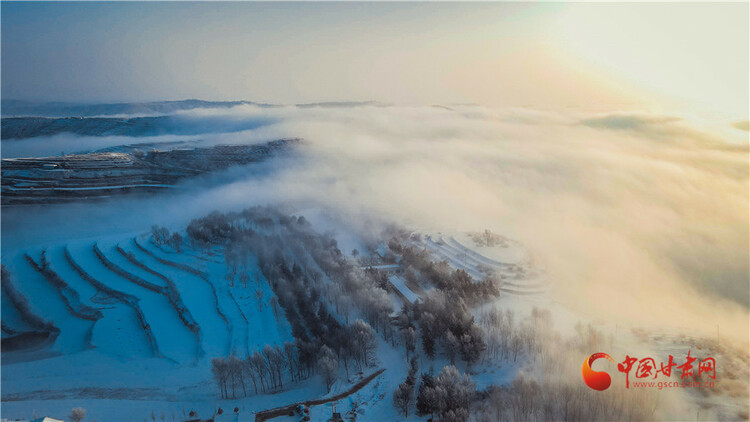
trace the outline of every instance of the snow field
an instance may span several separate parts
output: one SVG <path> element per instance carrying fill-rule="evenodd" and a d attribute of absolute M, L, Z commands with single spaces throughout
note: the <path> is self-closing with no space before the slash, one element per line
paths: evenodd
<path fill-rule="evenodd" d="M 92 321 L 78 318 L 73 315 L 56 289 L 26 261 L 23 251 L 12 257 L 6 266 L 12 275 L 16 289 L 26 297 L 33 312 L 46 320 L 53 322 L 61 331 L 52 347 L 53 350 L 62 353 L 73 353 L 85 350 L 91 347 L 90 342 L 90 332 L 93 325 Z M 39 255 L 37 250 L 29 254 Z"/>
<path fill-rule="evenodd" d="M 195 275 L 161 263 L 153 257 L 135 247 L 132 241 L 125 241 L 118 244 L 122 249 L 134 255 L 137 260 L 168 278 L 175 284 L 185 305 L 189 310 L 201 328 L 203 350 L 210 356 L 225 356 L 229 354 L 231 341 L 230 327 L 220 314 L 221 310 L 217 309 L 211 284 Z"/>
<path fill-rule="evenodd" d="M 94 252 L 93 243 L 87 241 L 69 245 L 70 252 L 78 264 L 82 266 L 91 276 L 108 286 L 124 293 L 137 297 L 139 305 L 154 335 L 160 351 L 163 355 L 178 362 L 187 363 L 194 361 L 197 357 L 196 352 L 196 339 L 194 335 L 183 323 L 165 295 L 153 292 L 126 279 L 108 269 L 98 258 Z M 112 261 L 127 271 L 131 269 L 113 259 L 115 254 L 120 255 L 112 248 L 99 248 Z"/>

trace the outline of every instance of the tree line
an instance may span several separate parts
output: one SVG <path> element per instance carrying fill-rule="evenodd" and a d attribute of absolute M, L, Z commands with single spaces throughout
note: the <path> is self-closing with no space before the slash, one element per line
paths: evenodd
<path fill-rule="evenodd" d="M 362 302 L 367 295 L 359 292 L 368 288 L 367 279 L 353 280 L 351 276 L 352 266 L 346 263 L 331 236 L 314 232 L 303 217 L 287 216 L 267 207 L 255 207 L 239 213 L 213 213 L 206 217 L 191 221 L 187 230 L 190 242 L 204 247 L 221 246 L 226 251 L 228 273 L 233 279 L 235 274 L 248 274 L 251 268 L 258 268 L 260 273 L 255 276 L 265 278 L 275 294 L 269 301 L 277 317 L 282 312 L 291 326 L 294 342 L 278 346 L 269 346 L 244 358 L 235 357 L 217 358 L 211 367 L 222 397 L 235 397 L 240 390 L 245 396 L 251 383 L 255 392 L 281 388 L 285 377 L 293 381 L 308 377 L 313 374 L 320 374 L 329 390 L 335 381 L 340 365 L 349 373 L 351 368 L 360 370 L 375 364 L 376 332 L 372 325 L 358 317 L 351 324 L 339 320 L 328 310 L 332 305 L 328 293 L 332 290 L 327 286 L 347 284 L 347 290 Z M 361 316 L 377 323 L 376 327 L 385 332 L 392 308 L 365 306 Z M 245 287 L 249 280 L 241 282 Z"/>

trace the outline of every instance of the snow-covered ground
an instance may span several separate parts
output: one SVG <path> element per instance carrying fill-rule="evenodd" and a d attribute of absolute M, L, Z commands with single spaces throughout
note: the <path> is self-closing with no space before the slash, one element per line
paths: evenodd
<path fill-rule="evenodd" d="M 46 353 L 3 352 L 2 383 L 3 397 L 2 416 L 9 418 L 31 418 L 33 412 L 63 418 L 76 406 L 86 407 L 89 418 L 101 420 L 139 420 L 153 413 L 182 421 L 183 411 L 197 410 L 201 416 L 209 416 L 220 406 L 231 409 L 238 405 L 248 421 L 249 413 L 294 400 L 300 395 L 320 393 L 319 381 L 311 379 L 287 386 L 290 391 L 225 402 L 220 401 L 210 371 L 210 359 L 235 353 L 242 356 L 262 348 L 292 340 L 289 324 L 281 312 L 277 318 L 269 305 L 273 292 L 257 270 L 247 287 L 229 286 L 225 278 L 227 270 L 224 261 L 188 248 L 182 253 L 154 245 L 148 237 L 133 233 L 105 238 L 72 240 L 68 243 L 3 252 L 3 261 L 20 293 L 28 299 L 31 311 L 60 328 L 60 334 Z M 24 257 L 25 252 L 38 262 L 44 248 L 50 268 L 80 295 L 81 302 L 101 310 L 102 318 L 96 321 L 78 318 L 67 308 L 60 294 Z M 167 285 L 161 276 L 174 282 L 182 302 L 200 327 L 200 339 L 187 328 L 165 294 L 150 290 L 112 271 L 95 253 L 95 244 L 109 262 L 128 274 L 161 288 Z M 136 298 L 135 307 L 102 291 L 81 276 L 66 257 L 66 248 L 71 258 L 87 275 L 113 291 Z M 22 331 L 29 328 L 3 294 L 2 320 L 9 326 Z M 205 278 L 160 262 L 157 258 L 191 266 L 207 273 Z M 140 310 L 159 349 L 154 353 L 136 308 Z M 118 247 L 155 273 L 147 271 L 128 260 Z"/>
<path fill-rule="evenodd" d="M 2 357 L 3 418 L 30 418 L 35 413 L 64 418 L 73 407 L 85 407 L 90 419 L 119 421 L 149 419 L 153 413 L 158 420 L 185 420 L 192 409 L 200 417 L 210 417 L 221 407 L 225 415 L 215 420 L 252 421 L 256 412 L 303 401 L 331 397 L 348 390 L 353 384 L 382 367 L 385 371 L 355 393 L 334 402 L 310 407 L 312 421 L 326 421 L 334 411 L 366 421 L 426 420 L 411 411 L 408 419 L 398 412 L 392 403 L 392 393 L 405 378 L 409 368 L 403 344 L 378 338 L 376 365 L 359 373 L 351 368 L 347 379 L 342 368 L 329 393 L 318 375 L 301 381 L 284 383 L 284 390 L 237 399 L 220 399 L 210 368 L 210 359 L 235 354 L 241 357 L 270 345 L 293 341 L 290 326 L 282 311 L 276 316 L 270 303 L 274 293 L 257 266 L 248 268 L 250 280 L 245 287 L 237 280 L 231 286 L 226 277 L 228 272 L 221 249 L 197 250 L 185 245 L 182 251 L 155 244 L 150 234 L 130 233 L 92 239 L 71 239 L 67 242 L 3 252 L 3 261 L 34 313 L 60 327 L 60 335 L 45 353 L 5 352 Z M 620 334 L 611 344 L 611 352 L 627 352 L 635 340 L 630 327 L 617 327 L 567 307 L 556 300 L 546 274 L 535 267 L 521 246 L 512 242 L 491 247 L 477 245 L 470 236 L 459 233 L 433 233 L 416 243 L 431 252 L 434 259 L 447 261 L 454 268 L 462 268 L 476 279 L 499 274 L 504 285 L 499 299 L 471 310 L 477 321 L 485 310 L 493 307 L 513 311 L 519 320 L 529 316 L 534 308 L 549 310 L 555 332 L 565 338 L 577 336 L 576 325 L 590 323 L 604 332 Z M 461 372 L 469 372 L 478 389 L 511 383 L 520 371 L 534 372 L 534 363 L 521 356 L 517 361 L 511 358 L 483 359 L 469 368 L 458 358 L 454 363 Z M 51 269 L 79 294 L 83 304 L 100 309 L 103 317 L 95 322 L 73 316 L 56 289 L 23 258 L 26 253 L 38 262 L 44 248 Z M 160 290 L 173 281 L 181 300 L 200 329 L 200 336 L 190 331 L 164 293 L 151 290 L 109 269 L 104 261 Z M 414 304 L 425 292 L 412 290 L 399 271 L 400 264 L 378 264 L 371 267 L 391 272 L 388 279 L 401 295 L 389 294 L 397 313 L 405 299 Z M 366 243 L 329 221 L 328 230 L 336 230 L 339 246 L 350 258 L 353 248 L 367 255 Z M 451 362 L 440 352 L 432 360 L 421 353 L 421 344 L 417 346 L 419 372 L 438 372 Z M 3 296 L 2 321 L 17 330 L 28 328 L 15 307 Z M 655 347 L 657 354 L 684 352 L 675 336 L 661 339 Z M 103 291 L 76 270 L 66 254 L 91 278 L 126 298 L 119 299 Z M 275 418 L 279 421 L 297 421 L 299 416 Z M 737 406 L 716 397 L 712 403 Z M 312 218 L 323 223 L 327 217 L 320 213 Z M 103 256 L 98 258 L 95 245 Z"/>

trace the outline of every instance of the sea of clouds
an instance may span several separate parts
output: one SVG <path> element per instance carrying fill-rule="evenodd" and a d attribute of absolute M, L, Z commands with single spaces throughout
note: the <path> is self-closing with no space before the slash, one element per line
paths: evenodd
<path fill-rule="evenodd" d="M 153 223 L 177 227 L 213 210 L 237 210 L 254 204 L 285 203 L 300 207 L 322 206 L 336 211 L 350 228 L 372 231 L 374 222 L 396 222 L 417 230 L 464 231 L 491 230 L 523 242 L 545 268 L 559 301 L 594 315 L 635 324 L 655 324 L 693 329 L 698 333 L 715 333 L 716 327 L 748 344 L 749 244 L 748 133 L 730 123 L 703 121 L 693 116 L 622 112 L 598 114 L 458 106 L 410 107 L 354 104 L 336 107 L 263 107 L 248 105 L 219 109 L 203 108 L 177 112 L 180 118 L 212 122 L 213 130 L 197 135 L 138 138 L 118 137 L 79 137 L 66 134 L 45 138 L 3 141 L 3 150 L 17 156 L 93 150 L 122 144 L 184 142 L 196 145 L 251 143 L 294 137 L 304 140 L 291 154 L 258 165 L 236 168 L 184 183 L 174 194 L 145 198 L 119 198 L 107 202 L 3 209 L 3 249 L 69 238 L 73 234 L 83 237 L 146 229 Z M 251 130 L 233 131 L 243 119 L 263 123 Z"/>

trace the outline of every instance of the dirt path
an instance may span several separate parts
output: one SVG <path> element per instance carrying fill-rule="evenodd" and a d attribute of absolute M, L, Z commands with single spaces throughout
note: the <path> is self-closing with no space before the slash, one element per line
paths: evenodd
<path fill-rule="evenodd" d="M 349 390 L 329 398 L 311 400 L 295 403 L 285 406 L 262 411 L 257 413 L 255 419 L 256 422 L 262 422 L 280 416 L 287 415 L 295 410 L 297 406 L 301 405 L 310 406 L 319 405 L 339 400 L 357 392 L 378 376 L 383 373 L 386 369 L 380 369 L 352 386 Z"/>

